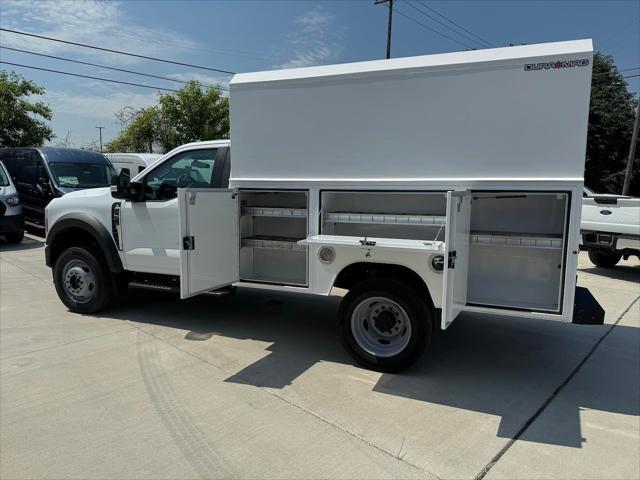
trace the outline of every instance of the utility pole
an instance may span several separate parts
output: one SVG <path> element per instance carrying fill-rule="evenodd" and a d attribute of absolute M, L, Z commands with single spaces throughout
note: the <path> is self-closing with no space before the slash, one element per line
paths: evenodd
<path fill-rule="evenodd" d="M 636 112 L 631 143 L 629 151 L 628 161 L 625 176 L 623 187 L 622 195 L 628 195 L 630 187 L 632 173 L 635 156 L 635 151 L 638 138 L 638 133 L 640 121 L 640 100 L 638 100 L 636 108 Z"/>
<path fill-rule="evenodd" d="M 391 44 L 392 28 L 393 0 L 375 0 L 374 3 L 376 5 L 386 3 L 388 6 L 388 17 L 387 36 L 386 59 L 391 59 Z"/>
<path fill-rule="evenodd" d="M 102 134 L 102 129 L 106 127 L 103 126 L 96 126 L 97 129 L 99 129 L 99 134 L 100 150 L 101 154 L 103 151 Z"/>

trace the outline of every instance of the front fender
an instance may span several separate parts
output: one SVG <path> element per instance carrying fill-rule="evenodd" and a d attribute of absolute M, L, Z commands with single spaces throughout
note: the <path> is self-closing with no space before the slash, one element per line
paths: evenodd
<path fill-rule="evenodd" d="M 124 270 L 116 245 L 112 236 L 102 224 L 94 217 L 86 213 L 74 213 L 64 215 L 58 218 L 55 223 L 51 226 L 47 234 L 45 250 L 46 265 L 52 268 L 59 252 L 57 241 L 65 233 L 72 229 L 78 229 L 82 230 L 91 236 L 100 248 L 112 273 L 122 273 Z"/>

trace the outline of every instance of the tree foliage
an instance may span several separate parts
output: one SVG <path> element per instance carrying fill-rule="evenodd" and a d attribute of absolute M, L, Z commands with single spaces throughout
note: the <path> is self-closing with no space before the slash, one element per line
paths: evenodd
<path fill-rule="evenodd" d="M 33 101 L 31 97 L 44 94 L 45 90 L 35 83 L 13 72 L 0 71 L 0 147 L 39 146 L 53 137 L 52 131 L 44 121 L 52 119 L 52 112 L 49 106 L 40 101 Z"/>
<path fill-rule="evenodd" d="M 177 92 L 168 94 L 160 94 L 157 106 L 139 110 L 128 107 L 117 114 L 117 118 L 124 127 L 122 133 L 115 139 L 107 144 L 107 151 L 152 152 L 155 145 L 159 145 L 160 149 L 165 152 L 185 143 L 200 140 L 209 140 L 227 138 L 229 134 L 229 105 L 228 98 L 222 96 L 219 89 L 212 87 L 203 87 L 195 82 L 191 82 Z"/>
<path fill-rule="evenodd" d="M 127 107 L 116 114 L 116 116 L 124 128 L 120 135 L 105 146 L 107 152 L 153 152 L 153 147 L 160 139 L 160 133 L 162 126 L 161 114 L 159 107 L 153 107 L 137 110 Z"/>
<path fill-rule="evenodd" d="M 622 75 L 618 70 L 611 56 L 595 53 L 594 58 L 585 170 L 585 184 L 596 192 L 609 193 L 621 193 L 633 127 L 636 101 L 629 91 Z M 630 195 L 640 195 L 640 168 L 637 161 L 634 167 Z"/>

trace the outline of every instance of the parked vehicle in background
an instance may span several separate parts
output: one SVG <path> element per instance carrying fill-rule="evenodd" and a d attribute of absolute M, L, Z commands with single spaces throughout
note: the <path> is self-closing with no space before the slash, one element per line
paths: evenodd
<path fill-rule="evenodd" d="M 106 153 L 105 155 L 112 163 L 117 174 L 124 172 L 128 173 L 132 178 L 142 171 L 148 166 L 163 156 L 161 154 L 143 153 Z"/>
<path fill-rule="evenodd" d="M 636 256 L 640 258 L 640 198 L 611 194 L 597 194 L 585 187 L 583 198 L 581 226 L 581 249 L 588 251 L 589 259 L 598 267 L 609 268 L 613 267 L 622 259 L 626 260 L 631 256 Z"/>
<path fill-rule="evenodd" d="M 23 240 L 24 232 L 24 218 L 19 196 L 15 187 L 3 163 L 0 160 L 0 235 L 5 237 L 8 242 L 13 243 L 18 243 Z"/>
<path fill-rule="evenodd" d="M 102 154 L 86 150 L 51 147 L 36 147 L 32 148 L 16 148 L 0 149 L 0 159 L 4 164 L 16 188 L 21 200 L 26 223 L 44 227 L 44 209 L 53 198 L 62 196 L 66 193 L 83 189 L 109 186 L 114 172 L 111 162 Z"/>

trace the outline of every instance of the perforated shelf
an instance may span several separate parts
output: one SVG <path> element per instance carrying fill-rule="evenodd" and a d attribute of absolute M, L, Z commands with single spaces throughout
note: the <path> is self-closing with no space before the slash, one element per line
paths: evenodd
<path fill-rule="evenodd" d="M 289 250 L 306 252 L 306 246 L 297 243 L 301 238 L 273 237 L 275 236 L 253 236 L 251 237 L 242 238 L 242 247 L 248 247 L 266 249 Z"/>
<path fill-rule="evenodd" d="M 242 215 L 273 217 L 296 218 L 307 218 L 307 210 L 303 208 L 293 208 L 271 207 L 242 207 Z"/>
<path fill-rule="evenodd" d="M 470 241 L 473 244 L 499 246 L 519 247 L 545 249 L 562 249 L 562 238 L 546 236 L 526 236 L 515 234 L 495 234 L 475 233 L 471 232 Z"/>
<path fill-rule="evenodd" d="M 446 216 L 422 215 L 388 214 L 364 213 L 332 212 L 323 214 L 323 219 L 325 223 L 360 223 L 373 224 L 396 225 L 421 226 L 440 226 L 446 222 Z"/>

